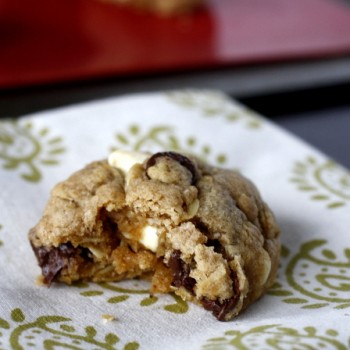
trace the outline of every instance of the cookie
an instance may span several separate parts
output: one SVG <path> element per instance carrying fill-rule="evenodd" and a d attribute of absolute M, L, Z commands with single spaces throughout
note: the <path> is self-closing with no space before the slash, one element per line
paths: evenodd
<path fill-rule="evenodd" d="M 204 2 L 204 0 L 104 0 L 102 1 L 117 3 L 115 4 L 126 5 L 144 11 L 152 12 L 159 15 L 164 16 L 178 15 L 192 12 Z"/>
<path fill-rule="evenodd" d="M 262 200 L 256 187 L 238 172 L 211 166 L 194 157 L 172 152 L 162 152 L 153 154 L 115 151 L 108 159 L 91 163 L 54 187 L 42 218 L 29 233 L 29 238 L 42 272 L 42 282 L 50 286 L 54 282 L 72 283 L 76 281 L 115 281 L 137 277 L 151 279 L 150 294 L 174 292 L 185 300 L 192 301 L 211 311 L 218 320 L 229 320 L 262 295 L 273 282 L 276 275 L 280 252 L 280 232 L 270 209 Z"/>

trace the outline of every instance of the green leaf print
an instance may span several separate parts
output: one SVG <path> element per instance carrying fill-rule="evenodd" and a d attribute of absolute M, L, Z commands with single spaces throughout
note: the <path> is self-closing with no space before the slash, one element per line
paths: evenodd
<path fill-rule="evenodd" d="M 249 129 L 260 129 L 263 123 L 261 118 L 257 116 L 254 112 L 246 107 L 234 105 L 228 96 L 219 92 L 204 90 L 198 90 L 192 89 L 190 90 L 172 91 L 167 93 L 168 100 L 185 109 L 191 110 L 195 110 L 201 113 L 203 117 L 208 118 L 220 117 L 229 123 L 236 122 L 242 122 Z"/>
<path fill-rule="evenodd" d="M 149 282 L 143 281 L 141 282 L 125 281 L 120 282 L 107 282 L 95 284 L 93 283 L 87 283 L 83 285 L 80 284 L 75 287 L 82 289 L 90 289 L 88 290 L 80 291 L 80 295 L 84 297 L 97 297 L 101 296 L 105 297 L 107 303 L 112 304 L 119 304 L 128 301 L 132 302 L 135 305 L 140 305 L 140 307 L 151 307 L 157 304 L 163 304 L 163 310 L 176 314 L 181 314 L 185 313 L 189 310 L 189 306 L 187 302 L 182 300 L 179 296 L 172 294 L 164 295 L 164 298 L 150 295 L 149 286 Z M 168 303 L 169 295 L 176 303 Z M 110 296 L 112 291 L 115 295 Z M 96 289 L 97 285 L 101 289 Z M 72 286 L 74 289 L 75 285 Z"/>
<path fill-rule="evenodd" d="M 122 302 L 128 299 L 130 297 L 127 295 L 122 295 L 114 297 L 108 299 L 108 303 L 110 303 L 114 304 Z"/>
<path fill-rule="evenodd" d="M 111 148 L 112 151 L 119 148 L 127 147 L 133 151 L 166 150 L 170 150 L 178 152 L 182 152 L 195 155 L 206 161 L 210 158 L 218 165 L 224 165 L 227 161 L 227 155 L 223 153 L 213 154 L 213 148 L 208 144 L 202 144 L 195 136 L 190 136 L 183 140 L 177 135 L 175 126 L 166 125 L 158 125 L 151 127 L 144 131 L 140 125 L 133 124 L 128 127 L 125 133 L 118 132 L 115 136 L 116 145 Z"/>
<path fill-rule="evenodd" d="M 236 330 L 230 331 L 226 331 L 223 336 L 208 339 L 206 343 L 202 347 L 203 349 L 212 350 L 226 349 L 249 350 L 253 349 L 276 350 L 304 349 L 315 350 L 322 348 L 330 350 L 347 350 L 347 345 L 338 340 L 338 332 L 330 328 L 324 333 L 311 326 L 300 328 L 285 327 L 278 325 L 263 325 L 265 326 L 254 327 L 247 331 L 240 331 Z"/>
<path fill-rule="evenodd" d="M 10 321 L 0 318 L 0 328 L 7 331 L 0 333 L 0 350 L 25 350 L 29 348 L 52 350 L 60 348 L 83 350 L 90 348 L 97 350 L 116 350 L 116 344 L 120 342 L 120 338 L 115 333 L 109 333 L 104 336 L 104 340 L 99 340 L 99 335 L 96 329 L 92 326 L 86 326 L 83 331 L 78 331 L 74 325 L 73 320 L 66 317 L 55 315 L 41 316 L 32 321 L 28 320 L 23 311 L 17 307 L 11 311 Z M 135 341 L 124 344 L 124 349 L 137 349 L 139 343 Z"/>
<path fill-rule="evenodd" d="M 0 122 L 0 163 L 3 169 L 10 171 L 18 171 L 22 179 L 31 182 L 39 182 L 42 177 L 41 167 L 57 165 L 60 162 L 56 158 L 61 156 L 65 152 L 65 148 L 61 146 L 62 141 L 62 137 L 50 137 L 50 130 L 46 128 L 37 128 L 30 122 L 22 120 L 7 120 Z"/>
<path fill-rule="evenodd" d="M 9 321 L 8 323 L 5 319 L 0 318 L 0 328 L 7 329 L 11 328 L 10 327 Z"/>
<path fill-rule="evenodd" d="M 269 295 L 282 298 L 283 302 L 293 304 L 300 304 L 303 309 L 317 309 L 329 306 L 336 308 L 346 308 L 350 306 L 350 257 L 348 253 L 349 249 L 344 247 L 342 256 L 333 251 L 326 240 L 310 240 L 301 245 L 300 249 L 295 253 L 289 252 L 289 254 L 282 256 L 281 266 L 278 274 L 278 281 L 272 287 L 268 293 Z"/>
<path fill-rule="evenodd" d="M 141 306 L 149 306 L 157 302 L 158 300 L 158 298 L 154 296 L 150 296 L 148 297 L 143 299 L 140 303 Z"/>
<path fill-rule="evenodd" d="M 178 314 L 182 314 L 187 312 L 188 310 L 188 304 L 180 297 L 174 294 L 172 295 L 175 300 L 176 303 L 174 304 L 170 304 L 165 306 L 164 309 L 170 312 Z"/>
<path fill-rule="evenodd" d="M 327 208 L 332 209 L 340 208 L 346 206 L 350 201 L 350 173 L 344 168 L 334 162 L 329 160 L 325 161 L 319 161 L 313 157 L 308 157 L 302 162 L 298 161 L 294 163 L 293 175 L 289 180 L 297 186 L 298 190 L 310 194 L 310 199 L 321 203 L 325 203 Z"/>
<path fill-rule="evenodd" d="M 13 309 L 11 313 L 11 317 L 13 321 L 18 322 L 23 322 L 25 319 L 25 317 L 21 309 L 17 308 L 15 309 Z"/>

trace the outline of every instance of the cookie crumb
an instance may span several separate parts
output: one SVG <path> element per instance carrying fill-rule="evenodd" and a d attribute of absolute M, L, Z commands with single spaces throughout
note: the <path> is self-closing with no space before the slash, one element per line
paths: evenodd
<path fill-rule="evenodd" d="M 116 317 L 112 315 L 108 314 L 102 314 L 102 321 L 105 325 L 106 324 L 108 323 L 116 320 Z"/>

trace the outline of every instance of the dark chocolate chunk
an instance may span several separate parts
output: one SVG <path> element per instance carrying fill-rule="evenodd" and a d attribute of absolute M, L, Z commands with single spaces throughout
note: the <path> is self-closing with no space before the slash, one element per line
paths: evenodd
<path fill-rule="evenodd" d="M 88 262 L 92 262 L 94 261 L 92 252 L 87 248 L 81 247 L 80 246 L 80 251 L 79 255 L 86 261 Z"/>
<path fill-rule="evenodd" d="M 234 294 L 232 297 L 221 302 L 218 300 L 212 300 L 206 297 L 202 298 L 201 302 L 203 306 L 206 310 L 212 311 L 213 315 L 220 321 L 225 321 L 225 316 L 234 309 L 240 297 L 239 282 L 236 274 L 232 271 L 231 276 L 233 282 L 233 286 Z"/>
<path fill-rule="evenodd" d="M 199 231 L 208 237 L 210 236 L 210 231 L 206 224 L 205 224 L 200 220 L 197 218 L 193 218 L 195 219 L 191 220 L 192 222 L 196 227 Z"/>
<path fill-rule="evenodd" d="M 208 237 L 208 241 L 204 244 L 209 247 L 213 247 L 215 252 L 222 255 L 225 259 L 226 255 L 226 254 L 224 246 L 222 245 L 218 239 L 215 239 L 209 238 L 211 234 L 209 229 L 206 224 L 196 218 L 197 219 L 192 220 L 192 222 L 200 232 Z"/>
<path fill-rule="evenodd" d="M 171 255 L 169 259 L 168 266 L 172 270 L 173 274 L 173 278 L 172 285 L 178 288 L 182 286 L 192 293 L 193 293 L 193 289 L 196 283 L 195 279 L 189 276 L 190 272 L 190 266 L 184 262 L 181 258 L 181 250 L 174 250 Z"/>
<path fill-rule="evenodd" d="M 161 157 L 166 157 L 170 158 L 174 160 L 189 170 L 192 175 L 192 180 L 191 184 L 193 185 L 197 182 L 198 176 L 195 165 L 194 164 L 190 159 L 178 153 L 174 152 L 158 152 L 151 156 L 148 160 L 146 164 L 146 170 L 150 167 L 154 166 L 156 164 L 156 160 Z"/>
<path fill-rule="evenodd" d="M 222 255 L 223 256 L 225 256 L 225 250 L 224 248 L 219 241 L 220 240 L 214 239 L 209 239 L 206 243 L 205 245 L 209 247 L 213 247 L 215 252 Z"/>
<path fill-rule="evenodd" d="M 55 278 L 63 268 L 67 266 L 69 258 L 75 254 L 76 250 L 70 243 L 66 244 L 62 244 L 57 247 L 48 248 L 46 247 L 33 247 L 36 256 L 39 264 L 42 270 L 42 274 L 44 278 L 44 281 L 49 287 Z"/>

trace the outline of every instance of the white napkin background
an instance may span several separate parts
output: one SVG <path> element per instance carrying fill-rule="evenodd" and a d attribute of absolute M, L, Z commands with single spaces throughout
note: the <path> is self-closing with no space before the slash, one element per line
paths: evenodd
<path fill-rule="evenodd" d="M 0 350 L 19 349 L 192 349 L 302 349 L 348 349 L 350 344 L 350 174 L 348 170 L 331 161 L 323 154 L 219 92 L 202 90 L 182 90 L 164 93 L 138 94 L 77 105 L 27 116 L 16 121 L 6 120 L 0 122 Z M 219 322 L 210 313 L 195 305 L 183 302 L 170 295 L 160 295 L 155 299 L 149 299 L 146 282 L 136 280 L 102 285 L 87 283 L 76 286 L 54 285 L 50 288 L 37 286 L 34 281 L 40 272 L 27 239 L 27 232 L 40 218 L 52 187 L 89 162 L 107 157 L 113 148 L 157 151 L 171 148 L 200 155 L 214 165 L 238 169 L 256 184 L 265 200 L 273 210 L 282 231 L 283 248 L 278 279 L 271 291 L 231 322 Z M 104 313 L 113 316 L 114 320 L 106 322 L 103 318 Z"/>

